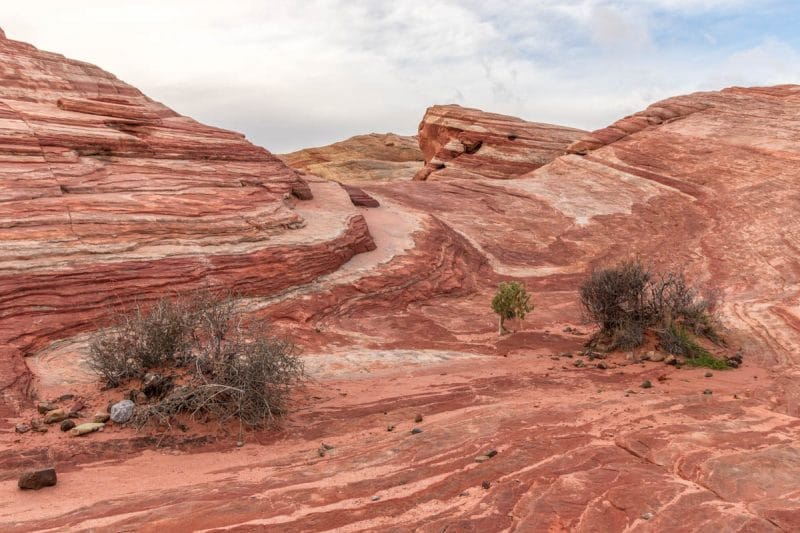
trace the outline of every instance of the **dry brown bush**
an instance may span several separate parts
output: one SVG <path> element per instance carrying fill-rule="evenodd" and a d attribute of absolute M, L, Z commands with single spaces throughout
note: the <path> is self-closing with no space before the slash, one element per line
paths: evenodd
<path fill-rule="evenodd" d="M 613 267 L 594 270 L 588 279 L 581 285 L 579 293 L 582 307 L 588 319 L 599 326 L 599 331 L 592 341 L 597 345 L 603 345 L 611 349 L 631 349 L 643 344 L 645 331 L 650 328 L 671 330 L 671 323 L 679 323 L 681 328 L 719 343 L 723 342 L 714 313 L 716 299 L 702 296 L 698 290 L 689 285 L 683 273 L 671 272 L 655 275 L 638 260 L 630 260 Z"/>
<path fill-rule="evenodd" d="M 248 320 L 236 308 L 234 297 L 202 293 L 189 298 L 165 298 L 146 310 L 138 305 L 131 313 L 119 315 L 112 327 L 95 335 L 90 346 L 90 366 L 112 386 L 117 386 L 132 378 L 143 378 L 148 370 L 174 372 L 180 385 L 162 397 L 136 408 L 133 423 L 139 426 L 152 422 L 169 424 L 173 417 L 182 414 L 215 418 L 221 423 L 234 419 L 247 426 L 259 426 L 270 423 L 285 412 L 292 388 L 304 379 L 304 368 L 295 345 L 288 340 L 272 335 L 264 321 Z"/>

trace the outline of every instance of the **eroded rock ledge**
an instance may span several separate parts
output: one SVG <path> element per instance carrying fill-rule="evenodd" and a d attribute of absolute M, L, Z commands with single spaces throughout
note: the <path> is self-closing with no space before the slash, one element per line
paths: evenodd
<path fill-rule="evenodd" d="M 424 180 L 450 177 L 508 179 L 516 177 L 540 167 L 562 154 L 571 143 L 585 135 L 584 131 L 566 127 L 525 121 L 518 118 L 452 105 L 439 105 L 428 108 L 419 126 L 419 143 L 425 158 L 425 166 L 416 173 L 414 180 Z"/>

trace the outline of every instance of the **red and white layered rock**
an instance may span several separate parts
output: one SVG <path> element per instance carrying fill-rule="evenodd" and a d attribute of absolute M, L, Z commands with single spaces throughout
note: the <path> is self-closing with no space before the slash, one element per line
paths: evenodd
<path fill-rule="evenodd" d="M 354 254 L 373 247 L 365 221 L 345 202 L 329 201 L 328 195 L 347 197 L 338 187 L 318 186 L 327 196 L 317 200 L 311 214 L 324 213 L 325 225 L 307 219 L 296 199 L 311 198 L 311 188 L 299 175 L 267 151 L 248 142 L 243 135 L 202 124 L 178 114 L 97 67 L 2 37 L 0 41 L 0 390 L 24 387 L 27 379 L 22 356 L 52 340 L 90 328 L 108 305 L 151 299 L 170 291 L 187 290 L 205 285 L 223 285 L 248 294 L 268 294 L 335 269 Z"/>
<path fill-rule="evenodd" d="M 567 146 L 585 135 L 585 131 L 561 126 L 530 122 L 517 118 L 454 105 L 439 105 L 428 108 L 419 126 L 419 143 L 425 157 L 425 166 L 416 173 L 414 180 L 440 179 L 454 177 L 461 179 L 489 178 L 498 179 L 510 179 L 535 169 L 565 153 Z"/>

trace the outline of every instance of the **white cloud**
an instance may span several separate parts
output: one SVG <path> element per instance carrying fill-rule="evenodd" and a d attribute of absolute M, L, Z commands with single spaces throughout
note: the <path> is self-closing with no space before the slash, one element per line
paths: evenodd
<path fill-rule="evenodd" d="M 604 46 L 641 48 L 649 43 L 650 39 L 645 20 L 634 18 L 610 6 L 598 5 L 593 8 L 590 18 L 591 24 L 591 33 L 593 41 L 598 44 Z"/>
<path fill-rule="evenodd" d="M 717 85 L 799 82 L 797 54 L 787 43 L 766 39 L 761 46 L 724 57 L 661 48 L 653 36 L 655 10 L 688 14 L 741 6 L 746 0 L 655 0 L 647 3 L 631 0 L 454 1 L 399 2 L 328 0 L 213 1 L 209 0 L 129 1 L 86 0 L 70 3 L 69 10 L 57 0 L 30 0 L 18 5 L 0 4 L 0 18 L 8 36 L 97 64 L 179 111 L 199 120 L 242 131 L 253 141 L 277 152 L 330 142 L 368 131 L 414 132 L 426 106 L 451 102 L 541 121 L 567 124 L 590 129 L 601 127 L 660 98 Z"/>

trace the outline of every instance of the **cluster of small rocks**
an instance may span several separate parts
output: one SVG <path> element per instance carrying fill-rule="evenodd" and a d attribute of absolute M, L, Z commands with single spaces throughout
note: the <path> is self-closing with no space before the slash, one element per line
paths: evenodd
<path fill-rule="evenodd" d="M 725 361 L 728 366 L 732 368 L 738 368 L 743 362 L 743 354 L 741 348 L 733 356 L 725 357 Z"/>
<path fill-rule="evenodd" d="M 57 424 L 61 431 L 69 435 L 76 437 L 102 431 L 110 421 L 116 424 L 127 424 L 133 417 L 136 404 L 148 401 L 149 397 L 160 397 L 172 388 L 172 378 L 167 378 L 153 374 L 148 374 L 143 381 L 143 390 L 128 391 L 125 399 L 109 403 L 106 409 L 95 412 L 88 421 L 80 422 L 82 418 L 90 418 L 85 413 L 87 407 L 84 401 L 72 394 L 65 394 L 51 401 L 40 401 L 36 406 L 39 417 L 34 417 L 28 422 L 22 422 L 15 425 L 15 431 L 20 434 L 32 432 L 47 433 L 50 427 Z M 56 472 L 52 467 L 24 472 L 19 479 L 18 484 L 19 488 L 36 490 L 57 484 Z M 323 444 L 325 451 L 333 448 Z"/>
<path fill-rule="evenodd" d="M 45 433 L 49 430 L 48 425 L 59 424 L 60 430 L 74 436 L 80 436 L 102 430 L 109 420 L 119 424 L 123 424 L 129 421 L 133 414 L 134 403 L 129 400 L 123 400 L 110 406 L 110 412 L 100 411 L 94 414 L 91 422 L 76 424 L 75 419 L 82 418 L 85 405 L 82 400 L 77 400 L 68 407 L 60 407 L 54 402 L 41 402 L 36 406 L 39 414 L 44 415 L 42 419 L 34 418 L 29 423 L 19 423 L 14 427 L 17 433 L 25 433 L 32 431 Z"/>
<path fill-rule="evenodd" d="M 551 359 L 558 362 L 562 358 L 573 359 L 572 365 L 577 368 L 595 368 L 603 370 L 627 364 L 634 364 L 643 363 L 647 361 L 654 362 L 662 362 L 665 364 L 680 367 L 686 363 L 685 358 L 652 350 L 642 354 L 638 354 L 634 352 L 629 352 L 626 357 L 626 363 L 610 363 L 604 360 L 607 356 L 606 354 L 590 350 L 578 351 L 575 355 L 571 352 L 562 352 L 557 355 L 552 355 Z M 724 361 L 730 368 L 738 368 L 742 363 L 743 357 L 740 349 L 735 355 L 725 357 Z M 569 367 L 561 366 L 565 369 Z"/>

